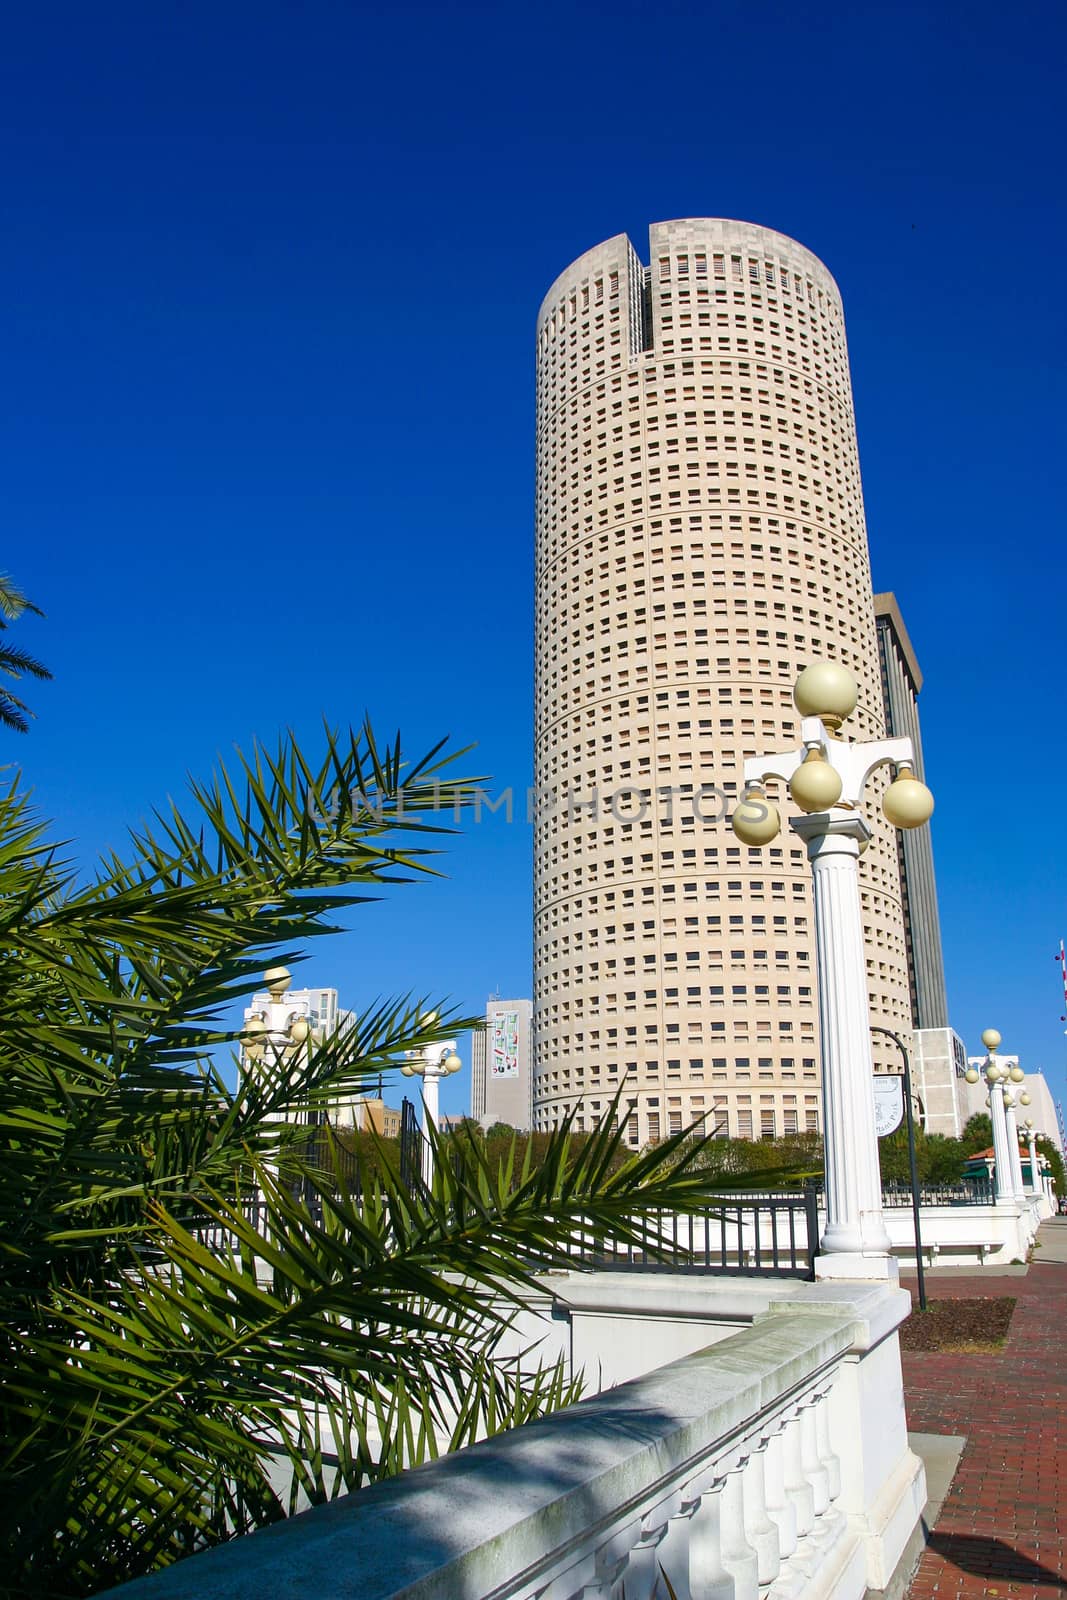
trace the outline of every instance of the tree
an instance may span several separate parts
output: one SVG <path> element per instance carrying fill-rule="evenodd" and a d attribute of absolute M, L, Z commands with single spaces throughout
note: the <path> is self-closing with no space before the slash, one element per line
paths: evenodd
<path fill-rule="evenodd" d="M 748 1187 L 755 1187 L 754 1178 L 762 1188 L 799 1188 L 806 1179 L 823 1177 L 823 1144 L 821 1135 L 816 1132 L 798 1132 L 772 1140 L 754 1140 L 741 1138 L 713 1137 L 704 1141 L 702 1149 L 694 1158 L 697 1164 L 715 1178 L 740 1180 L 748 1176 Z"/>
<path fill-rule="evenodd" d="M 966 1153 L 961 1141 L 937 1133 L 929 1134 L 920 1126 L 915 1127 L 916 1169 L 920 1182 L 936 1185 L 957 1183 L 961 1180 L 966 1160 Z M 902 1125 L 879 1141 L 879 1160 L 883 1182 L 910 1183 L 910 1162 L 906 1127 Z"/>
<path fill-rule="evenodd" d="M 910 1183 L 910 1160 L 906 1129 L 902 1125 L 889 1134 L 879 1139 L 878 1148 L 880 1172 L 883 1183 Z M 918 1154 L 918 1129 L 917 1131 L 917 1158 Z"/>
<path fill-rule="evenodd" d="M 1036 1147 L 1050 1168 L 1053 1180 L 1054 1193 L 1061 1200 L 1067 1192 L 1067 1172 L 1062 1154 L 1052 1140 L 1043 1134 L 1036 1137 Z"/>
<path fill-rule="evenodd" d="M 942 1134 L 925 1134 L 926 1162 L 925 1179 L 932 1184 L 953 1184 L 962 1181 L 967 1155 L 960 1140 Z"/>
<path fill-rule="evenodd" d="M 393 885 L 432 874 L 439 813 L 464 808 L 474 784 L 453 778 L 441 746 L 410 766 L 367 727 L 343 740 L 330 735 L 315 767 L 291 740 L 193 787 L 194 815 L 170 808 L 132 835 L 128 859 L 112 857 L 80 888 L 15 780 L 0 801 L 0 1123 L 9 1145 L 0 1170 L 0 1423 L 0 1591 L 10 1598 L 82 1596 L 288 1514 L 301 1496 L 316 1502 L 397 1471 L 411 1462 L 566 1403 L 574 1393 L 562 1370 L 500 1360 L 497 1345 L 535 1271 L 567 1265 L 569 1240 L 580 1221 L 654 1253 L 645 1218 L 653 1207 L 693 1209 L 708 1192 L 699 1143 L 677 1139 L 635 1157 L 622 1152 L 613 1121 L 577 1144 L 568 1125 L 494 1166 L 480 1137 L 461 1134 L 440 1145 L 434 1189 L 405 1187 L 387 1158 L 356 1187 L 329 1128 L 308 1132 L 335 1100 L 364 1092 L 409 1051 L 474 1024 L 415 997 L 376 1004 L 349 1030 L 309 1046 L 295 1118 L 291 1065 L 268 1054 L 231 1089 L 215 1057 L 232 1053 L 238 1036 L 225 1015 L 273 961 L 292 962 L 344 912 Z M 273 1487 L 270 1466 L 280 1450 L 293 1478 L 289 1496 Z"/>
<path fill-rule="evenodd" d="M 993 1147 L 993 1134 L 991 1116 L 987 1113 L 975 1113 L 968 1120 L 963 1129 L 960 1140 L 966 1155 L 970 1156 Z"/>
<path fill-rule="evenodd" d="M 0 640 L 0 672 L 17 681 L 26 676 L 44 680 L 51 680 L 52 673 L 25 650 Z M 39 609 L 25 598 L 7 575 L 0 574 L 0 634 L 6 631 L 10 622 L 16 621 L 25 614 L 43 615 Z M 28 719 L 35 715 L 9 687 L 0 684 L 0 725 L 21 732 L 28 732 Z"/>

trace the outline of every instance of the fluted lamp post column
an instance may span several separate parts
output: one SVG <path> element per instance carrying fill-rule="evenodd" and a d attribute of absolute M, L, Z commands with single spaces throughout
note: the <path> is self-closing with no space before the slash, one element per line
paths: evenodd
<path fill-rule="evenodd" d="M 994 1162 L 994 1199 L 997 1204 L 1021 1205 L 1025 1203 L 1025 1193 L 1023 1187 L 1013 1086 L 1021 1084 L 1025 1075 L 1018 1065 L 1011 1067 L 998 1059 L 996 1052 L 1003 1039 L 997 1029 L 986 1029 L 980 1037 L 987 1050 L 984 1074 L 989 1090 L 988 1098 L 993 1134 Z M 977 1083 L 983 1074 L 975 1067 L 970 1067 L 964 1076 L 969 1083 Z M 1020 1104 L 1029 1105 L 1031 1096 L 1024 1091 L 1019 1091 Z"/>
<path fill-rule="evenodd" d="M 891 763 L 897 772 L 883 799 L 884 814 L 896 828 L 914 828 L 926 822 L 934 809 L 930 791 L 912 775 L 914 752 L 910 738 L 847 742 L 838 737 L 841 724 L 854 711 L 859 693 L 854 678 L 843 666 L 819 662 L 803 670 L 794 689 L 794 701 L 802 719 L 800 747 L 787 752 L 749 758 L 744 765 L 745 793 L 731 820 L 735 834 L 745 845 L 769 844 L 781 827 L 779 812 L 763 791 L 772 778 L 787 783 L 791 798 L 804 814 L 789 823 L 806 845 L 813 872 L 815 931 L 821 1040 L 827 1219 L 815 1268 L 818 1277 L 869 1278 L 892 1276 L 889 1239 L 883 1218 L 875 1120 L 868 990 L 857 861 L 872 835 L 860 811 L 867 779 L 877 768 Z"/>
<path fill-rule="evenodd" d="M 1025 1092 L 1014 1091 L 1006 1085 L 1005 1094 L 1005 1111 L 1013 1185 L 1013 1197 L 1020 1206 L 1028 1202 L 1023 1178 L 1017 1106 L 1022 1103 Z M 1021 1068 L 1014 1068 L 1013 1073 L 1018 1071 L 1020 1081 L 1023 1076 Z M 1025 1097 L 1025 1103 L 1029 1103 L 1028 1093 Z"/>
<path fill-rule="evenodd" d="M 432 1121 L 436 1130 L 439 1123 L 439 1084 L 441 1079 L 459 1071 L 463 1063 L 456 1052 L 456 1040 L 446 1040 L 427 1045 L 421 1050 L 408 1051 L 400 1072 L 406 1076 L 419 1076 L 423 1081 L 422 1097 L 424 1110 L 422 1154 L 422 1177 L 428 1188 L 432 1186 L 434 1170 L 433 1147 L 427 1133 L 427 1123 Z M 436 1013 L 431 1012 L 420 1018 L 423 1028 L 431 1028 L 438 1021 Z"/>
<path fill-rule="evenodd" d="M 1025 1126 L 1029 1157 L 1031 1181 L 1030 1186 L 1031 1191 L 1036 1197 L 1041 1197 L 1043 1193 L 1039 1171 L 1039 1161 L 1036 1143 L 1037 1134 L 1032 1120 L 1027 1118 Z"/>

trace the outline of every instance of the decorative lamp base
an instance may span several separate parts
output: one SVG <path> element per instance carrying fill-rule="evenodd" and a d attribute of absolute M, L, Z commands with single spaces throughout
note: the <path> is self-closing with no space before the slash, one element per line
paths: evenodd
<path fill-rule="evenodd" d="M 866 1255 L 855 1252 L 835 1252 L 815 1257 L 815 1281 L 834 1280 L 860 1280 L 899 1283 L 899 1264 L 895 1257 L 888 1255 Z"/>

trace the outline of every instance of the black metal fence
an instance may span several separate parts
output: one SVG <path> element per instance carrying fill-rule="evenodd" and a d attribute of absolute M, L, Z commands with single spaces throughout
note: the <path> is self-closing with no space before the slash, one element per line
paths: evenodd
<path fill-rule="evenodd" d="M 921 1185 L 919 1192 L 920 1204 L 924 1206 L 979 1206 L 992 1204 L 994 1200 L 993 1188 L 987 1184 L 963 1182 L 955 1184 Z M 912 1203 L 911 1187 L 905 1184 L 889 1183 L 883 1186 L 882 1200 L 884 1208 L 910 1207 Z"/>
<path fill-rule="evenodd" d="M 648 1247 L 613 1240 L 602 1233 L 577 1232 L 571 1256 L 576 1269 L 812 1278 L 818 1247 L 822 1181 L 813 1179 L 801 1192 L 747 1192 L 716 1195 L 698 1213 L 653 1213 L 654 1242 Z M 924 1206 L 975 1207 L 993 1204 L 992 1186 L 975 1181 L 923 1186 L 919 1202 Z M 404 1099 L 400 1141 L 400 1176 L 410 1190 L 421 1185 L 421 1135 L 412 1102 Z M 356 1199 L 362 1191 L 357 1155 L 330 1139 L 329 1152 L 310 1149 L 319 1135 L 312 1130 L 308 1153 L 321 1155 L 321 1166 L 342 1162 L 345 1186 Z M 886 1209 L 908 1208 L 913 1203 L 909 1185 L 892 1182 L 883 1185 L 882 1202 Z M 265 1225 L 265 1208 L 259 1195 L 249 1195 L 243 1205 L 246 1218 L 259 1230 Z M 232 1241 L 224 1229 L 213 1223 L 195 1230 L 205 1243 L 218 1247 Z M 316 1220 L 321 1220 L 321 1197 L 311 1185 L 305 1198 Z"/>
<path fill-rule="evenodd" d="M 576 1270 L 600 1270 L 813 1278 L 819 1236 L 818 1195 L 813 1184 L 802 1193 L 750 1193 L 717 1197 L 696 1213 L 656 1212 L 648 1220 L 654 1236 L 647 1248 L 610 1238 L 602 1232 L 578 1230 L 569 1257 Z M 232 1247 L 237 1243 L 231 1231 L 218 1224 L 202 1224 L 195 1229 L 202 1242 L 212 1249 Z M 259 1232 L 267 1228 L 266 1204 L 257 1192 L 246 1196 L 241 1209 L 247 1221 Z M 321 1198 L 313 1192 L 307 1198 L 314 1220 L 321 1220 Z M 358 1165 L 353 1169 L 350 1193 L 359 1195 Z M 419 1182 L 419 1168 L 414 1164 L 411 1175 Z M 410 1159 L 417 1161 L 418 1146 Z"/>
<path fill-rule="evenodd" d="M 414 1188 L 417 1181 L 421 1176 L 422 1150 L 422 1137 L 413 1103 L 405 1097 L 402 1104 L 400 1139 L 400 1175 L 402 1184 L 410 1190 Z"/>
<path fill-rule="evenodd" d="M 817 1191 L 809 1184 L 802 1193 L 739 1194 L 716 1197 L 699 1213 L 655 1213 L 650 1220 L 655 1230 L 654 1244 L 647 1249 L 631 1243 L 618 1242 L 590 1233 L 577 1236 L 574 1253 L 575 1265 L 592 1270 L 660 1272 L 813 1278 L 819 1235 Z"/>

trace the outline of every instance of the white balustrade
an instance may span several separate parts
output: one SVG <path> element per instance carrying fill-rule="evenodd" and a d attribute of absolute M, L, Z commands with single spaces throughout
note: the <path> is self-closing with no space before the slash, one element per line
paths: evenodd
<path fill-rule="evenodd" d="M 195 1592 L 221 1600 L 287 1600 L 312 1592 L 324 1600 L 625 1600 L 667 1600 L 667 1582 L 680 1600 L 815 1600 L 831 1585 L 838 1600 L 861 1600 L 869 1572 L 894 1563 L 900 1551 L 883 1547 L 881 1524 L 856 1497 L 859 1478 L 871 1503 L 885 1504 L 887 1484 L 905 1483 L 892 1537 L 898 1542 L 913 1529 L 921 1500 L 910 1510 L 922 1469 L 908 1451 L 899 1405 L 888 1452 L 884 1416 L 846 1418 L 863 1389 L 854 1376 L 870 1352 L 899 1372 L 894 1330 L 904 1309 L 878 1298 L 902 1294 L 879 1287 L 862 1311 L 842 1297 L 820 1304 L 818 1288 L 798 1288 L 799 1298 L 775 1302 L 751 1325 L 713 1345 L 562 1412 L 206 1554 L 123 1588 L 121 1600 L 168 1600 Z M 849 1452 L 849 1495 L 843 1495 L 839 1448 Z M 874 1465 L 856 1472 L 857 1454 Z"/>

